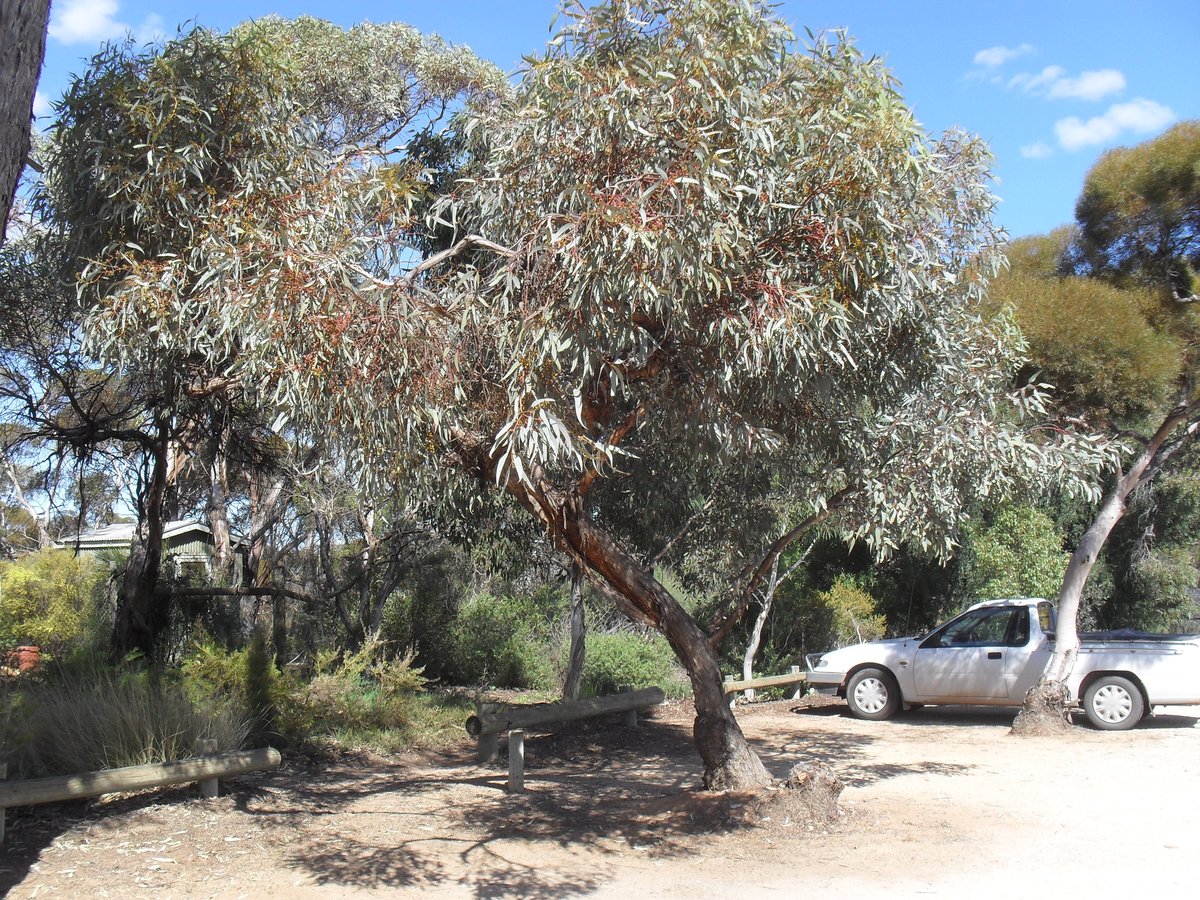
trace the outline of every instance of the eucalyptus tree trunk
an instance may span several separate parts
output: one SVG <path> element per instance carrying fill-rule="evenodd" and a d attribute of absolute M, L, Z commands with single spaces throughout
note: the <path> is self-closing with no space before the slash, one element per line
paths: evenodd
<path fill-rule="evenodd" d="M 762 633 L 771 611 L 779 580 L 778 566 L 779 562 L 778 556 L 773 562 L 768 582 L 763 594 L 762 603 L 760 610 L 755 620 L 743 659 L 743 679 L 748 681 L 753 679 L 753 668 L 755 659 L 761 643 Z M 743 692 L 748 701 L 753 701 L 755 697 L 755 690 L 751 688 Z"/>
<path fill-rule="evenodd" d="M 724 695 L 722 675 L 714 646 L 708 635 L 646 567 L 582 513 L 583 503 L 578 493 L 564 491 L 546 482 L 539 472 L 524 482 L 513 477 L 505 479 L 505 490 L 546 526 L 559 545 L 584 567 L 587 575 L 617 603 L 619 609 L 633 620 L 658 629 L 688 671 L 696 713 L 693 727 L 694 741 L 704 764 L 703 786 L 712 790 L 747 790 L 766 786 L 773 780 L 754 751 L 750 747 Z M 495 461 L 479 450 L 481 441 L 468 448 L 484 458 L 476 464 L 490 472 L 495 472 Z"/>
<path fill-rule="evenodd" d="M 263 589 L 271 587 L 274 563 L 268 542 L 271 526 L 280 516 L 287 501 L 285 494 L 285 477 L 277 476 L 268 482 L 263 472 L 258 471 L 248 474 L 248 487 L 250 522 L 249 544 L 246 565 L 249 573 L 244 577 L 253 588 Z M 288 658 L 287 600 L 283 594 L 276 593 L 271 595 L 270 618 L 270 629 L 276 664 L 281 667 Z M 252 635 L 255 629 L 265 625 L 259 621 L 259 600 L 248 604 L 243 600 L 242 613 L 242 627 L 246 635 Z"/>
<path fill-rule="evenodd" d="M 213 538 L 213 564 L 227 581 L 234 567 L 228 518 L 228 466 L 229 444 L 232 436 L 231 415 L 227 405 L 222 403 L 213 412 L 206 456 L 209 487 L 207 514 Z"/>
<path fill-rule="evenodd" d="M 157 593 L 160 574 L 168 485 L 168 449 L 170 438 L 169 427 L 166 422 L 159 422 L 156 445 L 150 450 L 152 457 L 151 468 L 119 593 L 110 651 L 113 661 L 120 661 L 132 652 L 139 652 L 149 659 L 154 659 L 158 649 L 159 639 L 169 623 L 169 607 Z"/>
<path fill-rule="evenodd" d="M 4 235 L 17 182 L 29 152 L 32 107 L 44 52 L 50 0 L 5 0 L 0 6 L 0 85 L 4 86 L 0 93 L 0 244 L 4 243 Z"/>
<path fill-rule="evenodd" d="M 1166 417 L 1146 446 L 1105 496 L 1095 518 L 1074 551 L 1068 564 L 1057 600 L 1057 620 L 1054 649 L 1043 676 L 1027 694 L 1012 729 L 1018 733 L 1035 733 L 1066 722 L 1067 709 L 1073 700 L 1066 687 L 1079 651 L 1078 614 L 1083 590 L 1101 550 L 1115 526 L 1125 513 L 1129 496 L 1139 487 L 1153 479 L 1168 459 L 1195 437 L 1197 423 L 1187 425 L 1182 436 L 1170 441 L 1175 430 L 1185 424 L 1200 406 L 1199 402 L 1173 409 Z"/>
<path fill-rule="evenodd" d="M 576 562 L 571 565 L 570 628 L 570 641 L 569 660 L 563 688 L 564 699 L 571 700 L 579 699 L 582 674 L 586 658 L 586 624 L 583 597 L 584 573 L 582 567 Z"/>

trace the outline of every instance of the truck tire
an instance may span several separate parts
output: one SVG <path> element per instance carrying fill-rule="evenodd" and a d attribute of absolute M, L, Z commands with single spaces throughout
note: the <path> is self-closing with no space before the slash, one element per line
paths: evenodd
<path fill-rule="evenodd" d="M 1132 728 L 1144 717 L 1145 705 L 1140 689 L 1126 677 L 1107 675 L 1096 679 L 1084 690 L 1083 707 L 1088 721 L 1096 728 L 1102 730 L 1127 730 Z"/>
<path fill-rule="evenodd" d="M 890 718 L 902 706 L 899 688 L 891 674 L 885 670 L 877 668 L 865 668 L 855 673 L 847 684 L 846 697 L 850 713 L 855 717 L 868 720 L 882 720 Z"/>

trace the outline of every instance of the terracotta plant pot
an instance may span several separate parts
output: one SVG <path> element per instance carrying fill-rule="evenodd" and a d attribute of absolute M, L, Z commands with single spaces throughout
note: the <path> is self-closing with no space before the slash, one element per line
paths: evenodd
<path fill-rule="evenodd" d="M 38 667 L 40 660 L 40 648 L 36 646 L 22 646 L 16 648 L 12 655 L 15 656 L 16 666 L 19 672 L 24 673 L 33 671 Z"/>

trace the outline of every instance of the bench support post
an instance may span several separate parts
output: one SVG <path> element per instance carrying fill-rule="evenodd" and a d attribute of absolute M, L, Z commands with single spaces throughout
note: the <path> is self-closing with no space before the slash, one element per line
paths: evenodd
<path fill-rule="evenodd" d="M 508 788 L 509 793 L 524 793 L 524 730 L 517 729 L 509 731 L 508 736 L 509 765 Z"/>
<path fill-rule="evenodd" d="M 216 776 L 199 780 L 201 797 L 205 799 L 213 799 L 217 797 L 219 792 L 219 782 Z M 215 755 L 217 751 L 217 740 L 213 738 L 199 738 L 196 747 L 198 755 L 209 756 Z"/>
<path fill-rule="evenodd" d="M 479 734 L 477 741 L 477 762 L 492 762 L 498 757 L 498 732 L 490 734 Z M 499 710 L 500 704 L 493 702 L 477 702 L 477 716 L 494 713 Z"/>

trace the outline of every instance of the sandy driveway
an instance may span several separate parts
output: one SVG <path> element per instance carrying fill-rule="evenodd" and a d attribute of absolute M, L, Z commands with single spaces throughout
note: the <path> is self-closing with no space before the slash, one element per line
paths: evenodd
<path fill-rule="evenodd" d="M 1069 897 L 1192 896 L 1200 864 L 1200 708 L 1170 709 L 1131 732 L 1107 735 L 1078 727 L 1068 739 L 1011 737 L 1011 712 L 921 710 L 883 724 L 847 718 L 844 706 L 815 707 L 779 702 L 742 707 L 738 718 L 770 768 L 781 776 L 796 762 L 820 758 L 832 764 L 847 785 L 841 801 L 846 815 L 830 830 L 791 820 L 753 821 L 751 797 L 708 795 L 694 789 L 700 770 L 689 740 L 690 709 L 676 704 L 633 732 L 608 725 L 527 740 L 527 794 L 508 797 L 502 765 L 475 766 L 468 743 L 443 756 L 311 765 L 291 759 L 280 772 L 236 779 L 217 802 L 196 801 L 183 789 L 83 805 L 10 810 L 8 842 L 0 853 L 0 888 L 15 898 L 42 896 L 319 898 L 349 896 L 680 898 L 723 897 Z"/>

